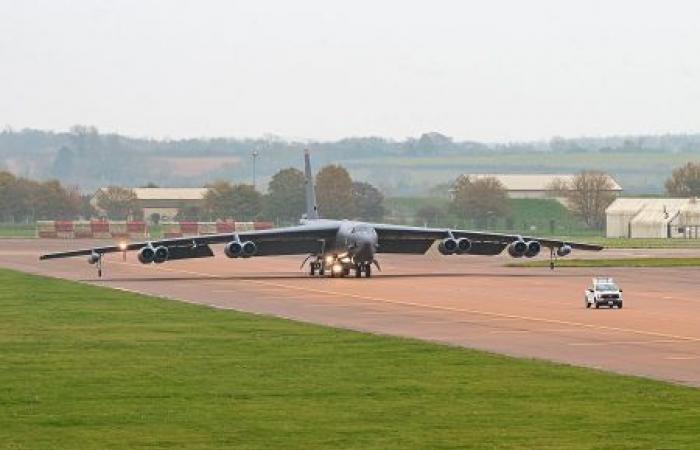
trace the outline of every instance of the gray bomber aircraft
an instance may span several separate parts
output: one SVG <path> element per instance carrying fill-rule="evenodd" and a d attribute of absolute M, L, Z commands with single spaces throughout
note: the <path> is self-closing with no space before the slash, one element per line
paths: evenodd
<path fill-rule="evenodd" d="M 556 258 L 567 256 L 573 249 L 599 251 L 604 247 L 594 245 L 507 234 L 437 228 L 426 228 L 361 222 L 348 220 L 329 220 L 320 218 L 315 197 L 315 191 L 308 150 L 305 154 L 305 177 L 306 215 L 299 226 L 211 235 L 202 235 L 131 243 L 41 255 L 42 260 L 81 256 L 87 256 L 89 263 L 97 266 L 98 276 L 102 276 L 102 258 L 104 254 L 117 252 L 138 251 L 138 260 L 144 264 L 159 264 L 173 260 L 210 257 L 215 256 L 209 244 L 224 244 L 224 254 L 230 258 L 244 258 L 283 255 L 308 255 L 301 266 L 308 262 L 310 275 L 346 277 L 353 270 L 355 277 L 371 277 L 372 265 L 380 269 L 376 256 L 382 253 L 411 254 L 424 254 L 437 240 L 439 252 L 444 255 L 497 255 L 506 250 L 514 258 L 530 258 L 539 254 L 543 247 L 549 250 L 552 269 Z"/>

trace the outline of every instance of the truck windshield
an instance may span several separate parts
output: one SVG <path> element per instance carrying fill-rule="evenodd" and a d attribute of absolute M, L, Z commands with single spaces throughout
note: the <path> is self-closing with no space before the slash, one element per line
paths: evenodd
<path fill-rule="evenodd" d="M 617 291 L 618 289 L 617 285 L 613 283 L 602 283 L 597 285 L 597 289 L 601 291 Z"/>

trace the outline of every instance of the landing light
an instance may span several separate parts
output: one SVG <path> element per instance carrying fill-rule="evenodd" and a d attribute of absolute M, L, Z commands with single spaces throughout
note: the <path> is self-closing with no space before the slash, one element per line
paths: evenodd
<path fill-rule="evenodd" d="M 334 273 L 340 273 L 343 271 L 343 267 L 339 264 L 334 264 L 332 267 L 333 274 Z"/>
<path fill-rule="evenodd" d="M 326 264 L 330 265 L 331 264 L 335 261 L 334 260 L 333 256 L 326 256 L 325 260 Z"/>
<path fill-rule="evenodd" d="M 125 242 L 120 242 L 118 245 L 120 250 L 122 251 L 126 251 L 127 249 L 127 243 Z"/>

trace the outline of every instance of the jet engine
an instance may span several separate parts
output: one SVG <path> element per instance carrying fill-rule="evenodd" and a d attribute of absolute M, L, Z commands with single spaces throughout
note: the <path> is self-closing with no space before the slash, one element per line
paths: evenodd
<path fill-rule="evenodd" d="M 556 250 L 556 254 L 560 257 L 564 257 L 570 254 L 572 250 L 571 246 L 564 244 Z"/>
<path fill-rule="evenodd" d="M 88 263 L 92 265 L 96 264 L 99 260 L 100 259 L 100 255 L 98 253 L 92 252 L 88 257 Z"/>
<path fill-rule="evenodd" d="M 149 245 L 140 249 L 137 255 L 138 261 L 143 264 L 149 264 L 153 262 L 155 257 L 155 249 Z"/>
<path fill-rule="evenodd" d="M 224 252 L 227 257 L 232 258 L 236 258 L 242 256 L 243 247 L 240 242 L 236 241 L 232 241 L 224 246 Z"/>
<path fill-rule="evenodd" d="M 154 251 L 154 255 L 153 262 L 157 264 L 163 263 L 167 260 L 169 255 L 169 251 L 167 247 L 163 246 L 158 246 Z"/>
<path fill-rule="evenodd" d="M 534 256 L 538 255 L 541 249 L 541 244 L 537 241 L 531 241 L 527 242 L 527 249 L 524 255 L 525 257 L 530 258 L 534 257 Z"/>
<path fill-rule="evenodd" d="M 446 238 L 441 241 L 438 246 L 438 250 L 441 254 L 445 255 L 449 255 L 455 253 L 458 248 L 458 241 L 453 238 Z"/>
<path fill-rule="evenodd" d="M 460 238 L 458 239 L 457 240 L 457 248 L 456 253 L 459 254 L 468 253 L 471 248 L 471 241 L 468 240 L 470 239 L 464 238 Z"/>
<path fill-rule="evenodd" d="M 519 258 L 525 255 L 528 250 L 528 245 L 525 241 L 521 240 L 517 240 L 512 242 L 507 248 L 508 252 L 511 256 L 515 258 Z"/>
<path fill-rule="evenodd" d="M 242 256 L 245 258 L 253 256 L 256 252 L 257 251 L 257 247 L 255 243 L 251 241 L 247 241 L 242 244 Z"/>

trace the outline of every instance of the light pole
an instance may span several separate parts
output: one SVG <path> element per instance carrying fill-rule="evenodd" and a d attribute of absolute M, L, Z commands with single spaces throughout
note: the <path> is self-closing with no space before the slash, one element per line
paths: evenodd
<path fill-rule="evenodd" d="M 259 153 L 258 153 L 257 149 L 252 150 L 253 168 L 253 184 L 254 190 L 256 187 L 256 161 Z"/>

